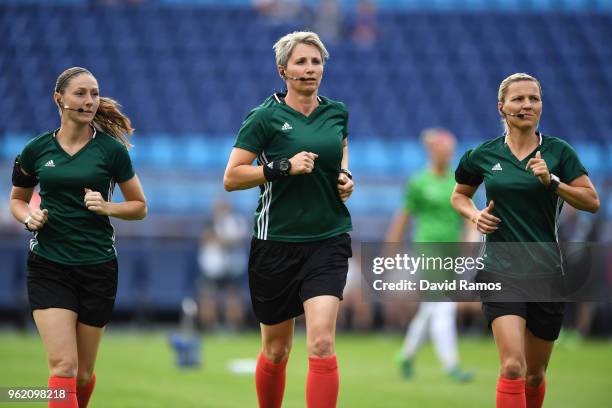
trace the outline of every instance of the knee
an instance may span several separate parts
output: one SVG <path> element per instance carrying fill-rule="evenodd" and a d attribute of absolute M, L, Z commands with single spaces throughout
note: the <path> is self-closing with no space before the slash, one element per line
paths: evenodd
<path fill-rule="evenodd" d="M 53 356 L 48 359 L 50 375 L 52 376 L 67 377 L 76 377 L 78 368 L 78 361 L 76 356 L 66 355 L 61 355 L 59 356 Z"/>
<path fill-rule="evenodd" d="M 516 379 L 523 378 L 525 374 L 525 364 L 524 359 L 519 356 L 511 356 L 503 359 L 500 372 L 501 376 L 508 379 Z"/>
<path fill-rule="evenodd" d="M 280 340 L 275 341 L 264 344 L 263 349 L 263 353 L 266 358 L 271 361 L 277 364 L 287 358 L 290 352 L 291 348 L 291 343 Z"/>
<path fill-rule="evenodd" d="M 537 387 L 540 386 L 545 379 L 545 370 L 546 369 L 542 368 L 541 369 L 531 372 L 533 371 L 528 371 L 526 377 L 526 382 L 529 386 L 533 387 Z"/>
<path fill-rule="evenodd" d="M 309 342 L 308 347 L 309 355 L 315 356 L 321 358 L 328 357 L 334 354 L 334 341 L 332 336 L 328 334 L 323 334 L 314 336 Z"/>

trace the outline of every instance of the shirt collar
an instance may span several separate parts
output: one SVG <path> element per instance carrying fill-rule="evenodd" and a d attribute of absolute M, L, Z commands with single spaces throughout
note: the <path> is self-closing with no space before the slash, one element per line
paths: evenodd
<path fill-rule="evenodd" d="M 536 130 L 536 134 L 539 138 L 539 142 L 538 145 L 541 146 L 542 144 L 543 138 L 541 132 L 537 131 Z M 509 144 L 507 142 L 508 135 L 505 135 L 504 139 L 504 143 L 505 145 Z"/>
<path fill-rule="evenodd" d="M 92 140 L 93 139 L 95 139 L 97 132 L 97 131 L 96 127 L 90 124 L 90 126 L 93 130 Z M 53 132 L 53 137 L 55 138 L 57 133 L 60 129 L 60 127 Z"/>

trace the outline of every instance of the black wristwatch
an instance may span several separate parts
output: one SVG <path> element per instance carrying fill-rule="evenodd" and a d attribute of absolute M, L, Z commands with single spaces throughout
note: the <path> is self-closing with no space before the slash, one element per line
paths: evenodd
<path fill-rule="evenodd" d="M 352 173 L 347 169 L 341 168 L 340 171 L 340 173 L 344 173 L 348 178 L 352 180 L 353 178 Z"/>
<path fill-rule="evenodd" d="M 283 158 L 279 160 L 274 162 L 282 176 L 288 176 L 291 169 L 291 163 L 287 158 Z"/>
<path fill-rule="evenodd" d="M 548 191 L 552 191 L 552 192 L 556 191 L 561 181 L 560 181 L 559 177 L 551 173 L 550 176 L 550 183 L 547 189 Z"/>
<path fill-rule="evenodd" d="M 263 170 L 264 176 L 267 181 L 274 181 L 282 177 L 290 176 L 289 175 L 291 168 L 291 162 L 286 158 L 282 158 L 275 161 L 270 162 L 263 166 Z"/>

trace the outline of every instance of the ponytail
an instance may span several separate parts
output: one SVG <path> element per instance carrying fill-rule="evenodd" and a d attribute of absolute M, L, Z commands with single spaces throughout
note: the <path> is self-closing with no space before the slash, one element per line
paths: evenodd
<path fill-rule="evenodd" d="M 128 139 L 129 136 L 133 134 L 134 129 L 132 128 L 130 119 L 120 111 L 120 104 L 116 101 L 107 97 L 99 97 L 99 106 L 92 123 L 95 128 L 110 135 L 118 140 L 128 149 L 132 146 Z M 86 68 L 78 67 L 71 67 L 60 74 L 56 82 L 55 91 L 63 95 L 71 80 L 75 77 L 82 74 L 94 75 Z M 62 113 L 62 107 L 58 105 L 60 116 Z"/>
<path fill-rule="evenodd" d="M 132 128 L 130 119 L 124 114 L 120 110 L 121 105 L 116 101 L 107 97 L 99 97 L 99 106 L 92 123 L 97 129 L 108 134 L 117 139 L 128 148 L 132 147 L 131 143 L 129 142 L 128 137 L 133 134 L 134 129 Z"/>

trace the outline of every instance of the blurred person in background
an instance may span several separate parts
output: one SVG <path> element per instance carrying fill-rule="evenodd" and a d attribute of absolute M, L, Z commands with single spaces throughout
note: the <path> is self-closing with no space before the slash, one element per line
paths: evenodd
<path fill-rule="evenodd" d="M 574 277 L 586 277 L 595 272 L 600 273 L 606 269 L 604 265 L 593 264 L 592 255 L 589 250 L 588 244 L 600 242 L 604 223 L 603 211 L 598 213 L 596 217 L 588 217 L 572 206 L 567 206 L 561 216 L 558 233 L 561 244 L 565 248 L 564 255 L 565 267 L 569 270 L 568 275 Z M 566 304 L 564 324 L 557 343 L 568 348 L 575 348 L 590 334 L 595 313 L 595 304 L 591 302 L 575 302 Z M 588 243 L 586 246 L 579 243 Z"/>
<path fill-rule="evenodd" d="M 262 349 L 257 362 L 255 378 L 259 407 L 281 407 L 285 385 L 285 370 L 292 343 L 296 317 L 305 314 L 309 367 L 306 386 L 306 403 L 309 408 L 334 407 L 338 399 L 339 379 L 335 348 L 336 319 L 347 277 L 348 259 L 351 255 L 351 217 L 344 203 L 353 192 L 352 176 L 348 168 L 348 113 L 343 103 L 318 95 L 325 62 L 330 57 L 318 35 L 312 32 L 294 32 L 284 36 L 274 45 L 278 74 L 286 82 L 287 92 L 273 94 L 261 105 L 250 112 L 241 127 L 225 171 L 224 186 L 229 191 L 247 189 L 259 186 L 261 194 L 255 215 L 249 262 L 249 279 L 252 305 L 261 327 Z M 258 166 L 251 165 L 257 157 Z"/>
<path fill-rule="evenodd" d="M 362 290 L 361 261 L 360 246 L 356 245 L 353 250 L 353 255 L 349 260 L 347 280 L 343 295 L 343 300 L 341 303 L 338 318 L 341 328 L 365 331 L 372 329 L 374 321 L 374 307 L 366 291 Z"/>
<path fill-rule="evenodd" d="M 357 5 L 348 23 L 350 36 L 354 43 L 361 46 L 366 47 L 372 46 L 376 41 L 378 36 L 377 19 L 377 10 L 374 2 L 367 0 L 361 0 Z"/>
<path fill-rule="evenodd" d="M 506 268 L 502 252 L 495 252 L 496 244 L 507 242 L 557 242 L 557 222 L 564 202 L 580 210 L 596 213 L 600 205 L 598 195 L 574 149 L 566 142 L 558 138 L 543 135 L 537 129 L 542 112 L 542 90 L 539 81 L 528 74 L 518 73 L 505 78 L 501 83 L 498 92 L 498 109 L 505 130 L 504 135 L 485 142 L 466 152 L 461 159 L 455 174 L 457 183 L 452 198 L 453 206 L 461 215 L 475 224 L 479 232 L 486 234 L 486 248 L 484 270 L 479 271 L 476 280 L 484 282 L 496 275 L 495 281 L 517 275 L 516 267 Z M 492 329 L 500 359 L 500 371 L 497 385 L 496 404 L 498 408 L 528 407 L 535 408 L 542 406 L 546 389 L 545 375 L 555 341 L 558 337 L 564 314 L 564 302 L 493 302 L 483 295 L 483 311 Z M 562 276 L 561 253 L 545 253 L 553 258 L 543 262 L 539 255 L 526 253 L 523 259 L 512 259 L 512 266 L 523 261 L 535 266 L 538 274 L 555 277 Z M 482 210 L 477 209 L 472 198 L 478 187 L 484 181 L 488 205 Z M 514 289 L 502 280 L 503 293 Z M 522 281 L 530 286 L 532 282 Z"/>
<path fill-rule="evenodd" d="M 233 212 L 230 203 L 220 201 L 215 204 L 212 216 L 205 228 L 201 238 L 198 259 L 202 279 L 199 285 L 199 318 L 202 328 L 211 328 L 220 323 L 219 314 L 223 315 L 224 327 L 231 330 L 241 329 L 244 323 L 244 298 L 242 292 L 243 283 L 246 279 L 247 260 L 245 243 L 248 233 L 247 221 L 241 216 Z"/>
<path fill-rule="evenodd" d="M 341 40 L 343 27 L 342 20 L 342 11 L 338 0 L 323 0 L 315 9 L 312 23 L 317 33 L 327 42 L 334 43 Z"/>
<path fill-rule="evenodd" d="M 251 0 L 251 4 L 260 15 L 268 17 L 279 22 L 286 22 L 297 18 L 300 14 L 303 8 L 302 1 L 300 0 Z"/>
<path fill-rule="evenodd" d="M 113 309 L 117 288 L 118 267 L 114 233 L 109 217 L 131 220 L 143 220 L 148 209 L 140 182 L 133 169 L 128 151 L 130 144 L 127 138 L 133 131 L 130 121 L 119 109 L 119 105 L 112 99 L 99 96 L 99 87 L 96 78 L 86 68 L 74 67 L 63 72 L 57 80 L 53 97 L 59 111 L 61 122 L 60 129 L 43 134 L 29 141 L 15 161 L 10 206 L 13 216 L 33 233 L 27 263 L 28 296 L 34 319 L 47 354 L 50 375 L 48 385 L 50 389 L 66 389 L 69 397 L 62 401 L 49 400 L 49 407 L 86 408 L 95 385 L 94 366 L 100 341 Z M 29 206 L 35 187 L 40 182 L 41 208 L 34 209 Z M 111 203 L 115 184 L 119 184 L 125 202 Z"/>
<path fill-rule="evenodd" d="M 449 166 L 454 154 L 456 143 L 454 135 L 448 130 L 441 128 L 432 128 L 422 131 L 421 139 L 429 157 L 429 164 L 427 168 L 413 176 L 407 185 L 404 206 L 396 214 L 387 232 L 385 241 L 395 243 L 402 241 L 410 220 L 415 218 L 417 222 L 412 241 L 421 243 L 458 242 L 462 240 L 462 231 L 468 232 L 475 230 L 469 225 L 464 229 L 462 220 L 453 209 L 449 201 L 455 182 Z M 472 373 L 461 370 L 459 362 L 456 321 L 457 304 L 453 302 L 422 302 L 408 327 L 403 345 L 398 357 L 402 376 L 406 379 L 412 378 L 414 361 L 417 352 L 427 337 L 428 331 L 439 359 L 445 371 L 453 381 L 468 382 L 474 377 Z"/>

